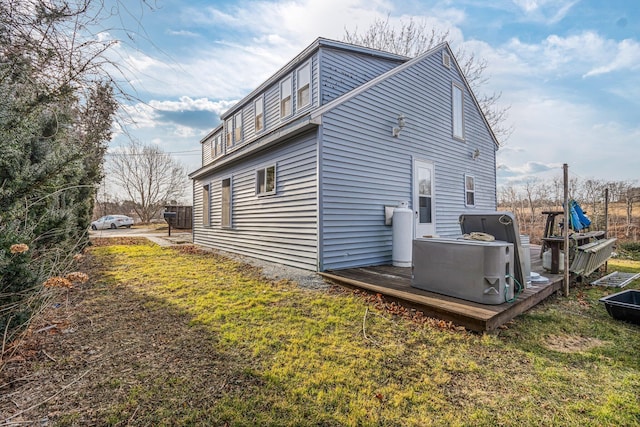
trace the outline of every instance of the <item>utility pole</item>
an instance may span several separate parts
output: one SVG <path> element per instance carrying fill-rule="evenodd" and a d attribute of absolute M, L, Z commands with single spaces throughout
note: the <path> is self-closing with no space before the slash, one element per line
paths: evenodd
<path fill-rule="evenodd" d="M 570 228 L 569 219 L 569 194 L 568 185 L 569 187 L 568 178 L 568 164 L 564 163 L 563 166 L 564 194 L 564 225 L 563 229 L 564 237 L 564 280 L 563 293 L 568 298 L 569 294 L 570 275 L 569 270 L 569 232 Z"/>

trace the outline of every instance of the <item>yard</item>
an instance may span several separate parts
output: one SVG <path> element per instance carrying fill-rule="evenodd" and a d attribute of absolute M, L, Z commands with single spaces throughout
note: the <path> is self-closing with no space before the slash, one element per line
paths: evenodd
<path fill-rule="evenodd" d="M 6 353 L 0 376 L 0 415 L 6 425 L 365 425 L 398 426 L 459 425 L 550 425 L 593 426 L 640 425 L 640 327 L 611 319 L 597 298 L 615 290 L 581 285 L 572 289 L 571 298 L 554 297 L 518 318 L 494 335 L 478 335 L 385 302 L 382 298 L 333 287 L 322 290 L 305 289 L 292 282 L 266 280 L 258 270 L 214 253 L 201 251 L 191 246 L 166 249 L 139 238 L 112 240 L 98 239 L 78 267 L 90 275 L 90 281 L 73 289 L 56 291 L 20 346 Z M 610 270 L 640 271 L 640 262 L 610 262 Z M 627 286 L 640 289 L 640 280 Z"/>

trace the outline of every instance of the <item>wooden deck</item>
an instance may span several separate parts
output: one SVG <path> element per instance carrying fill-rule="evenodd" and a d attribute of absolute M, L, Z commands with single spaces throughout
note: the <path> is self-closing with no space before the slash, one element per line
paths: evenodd
<path fill-rule="evenodd" d="M 539 254 L 541 248 L 531 245 L 532 271 L 537 272 L 550 280 L 546 284 L 536 284 L 524 290 L 513 303 L 505 303 L 498 305 L 486 305 L 426 291 L 411 287 L 411 268 L 407 268 L 388 266 L 379 266 L 327 271 L 319 274 L 325 277 L 344 285 L 382 294 L 388 299 L 393 300 L 422 311 L 426 315 L 449 321 L 475 331 L 492 331 L 534 306 L 555 292 L 561 289 L 563 280 L 563 275 L 553 275 L 543 270 Z"/>

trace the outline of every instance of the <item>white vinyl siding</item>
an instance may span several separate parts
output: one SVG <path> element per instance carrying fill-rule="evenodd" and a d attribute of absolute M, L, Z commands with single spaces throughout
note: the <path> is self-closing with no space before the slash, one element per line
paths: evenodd
<path fill-rule="evenodd" d="M 412 166 L 415 159 L 429 159 L 434 164 L 433 215 L 436 234 L 443 237 L 454 237 L 460 235 L 459 216 L 465 209 L 466 194 L 464 184 L 464 173 L 474 176 L 474 209 L 496 210 L 495 144 L 478 109 L 471 102 L 467 102 L 465 114 L 465 137 L 483 154 L 473 161 L 468 144 L 452 143 L 459 140 L 452 135 L 452 80 L 460 87 L 467 89 L 453 62 L 450 70 L 442 66 L 441 50 L 402 72 L 398 73 L 337 106 L 322 116 L 322 141 L 320 178 L 320 270 L 326 270 L 392 263 L 392 227 L 385 225 L 384 206 L 395 206 L 402 200 L 413 201 L 412 182 Z M 394 124 L 399 111 L 405 116 L 407 125 L 403 131 L 404 138 L 392 139 L 389 126 Z M 467 92 L 467 101 L 471 99 Z"/>
<path fill-rule="evenodd" d="M 464 179 L 465 181 L 465 206 L 470 207 L 475 207 L 475 177 L 472 175 L 465 175 Z"/>
<path fill-rule="evenodd" d="M 311 101 L 311 64 L 308 62 L 297 71 L 297 101 L 297 109 L 300 109 L 309 106 Z"/>
<path fill-rule="evenodd" d="M 317 267 L 317 156 L 316 135 L 313 131 L 301 135 L 287 143 L 245 158 L 244 161 L 196 180 L 198 186 L 194 194 L 195 218 L 194 243 L 208 247 L 238 253 L 274 262 L 315 271 Z M 275 164 L 277 196 L 256 197 L 256 171 Z M 211 227 L 201 227 L 201 187 L 211 182 Z M 223 181 L 231 176 L 229 199 L 232 203 L 231 227 L 222 227 L 222 197 Z"/>
<path fill-rule="evenodd" d="M 293 77 L 289 76 L 281 82 L 280 87 L 280 118 L 285 118 L 291 116 L 292 112 L 292 78 Z"/>
<path fill-rule="evenodd" d="M 456 84 L 452 84 L 452 126 L 454 139 L 455 138 L 463 140 L 465 139 L 464 130 L 464 93 L 463 88 Z"/>

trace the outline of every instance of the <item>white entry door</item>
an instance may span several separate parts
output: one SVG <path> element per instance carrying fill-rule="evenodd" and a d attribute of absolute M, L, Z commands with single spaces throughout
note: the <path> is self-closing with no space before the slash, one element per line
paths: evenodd
<path fill-rule="evenodd" d="M 433 163 L 421 160 L 414 160 L 413 191 L 414 228 L 414 237 L 432 236 L 435 234 L 434 185 L 434 170 Z"/>

